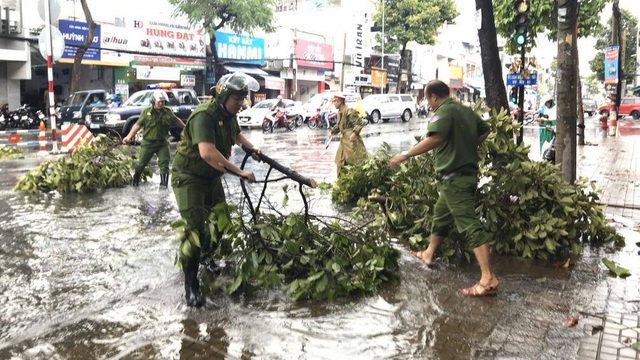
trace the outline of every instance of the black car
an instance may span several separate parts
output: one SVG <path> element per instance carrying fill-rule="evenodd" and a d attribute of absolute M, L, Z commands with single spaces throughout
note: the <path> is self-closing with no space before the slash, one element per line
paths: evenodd
<path fill-rule="evenodd" d="M 127 135 L 140 116 L 142 110 L 150 106 L 152 95 L 156 90 L 143 90 L 135 93 L 123 104 L 119 107 L 110 109 L 100 109 L 90 112 L 86 124 L 92 133 L 116 133 L 123 138 Z M 195 92 L 190 89 L 173 88 L 171 89 L 162 89 L 159 91 L 165 91 L 169 99 L 167 106 L 184 122 L 199 105 L 199 101 Z M 170 131 L 175 141 L 180 139 L 181 127 L 175 126 Z"/>
<path fill-rule="evenodd" d="M 83 123 L 88 113 L 96 109 L 106 108 L 106 102 L 107 91 L 103 89 L 96 89 L 94 90 L 87 90 L 74 92 L 60 108 L 60 122 L 63 123 L 67 122 L 74 123 Z"/>

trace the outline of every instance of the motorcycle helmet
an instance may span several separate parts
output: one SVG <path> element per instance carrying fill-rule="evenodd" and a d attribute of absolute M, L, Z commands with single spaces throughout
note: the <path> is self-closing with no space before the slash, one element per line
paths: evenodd
<path fill-rule="evenodd" d="M 168 97 L 164 91 L 156 91 L 152 94 L 151 101 L 152 105 L 156 105 L 154 104 L 159 101 L 164 101 L 165 103 L 169 101 Z"/>
<path fill-rule="evenodd" d="M 278 95 L 277 98 L 277 100 L 282 100 L 283 99 L 282 95 Z"/>
<path fill-rule="evenodd" d="M 115 102 L 118 102 L 119 100 L 119 98 L 117 94 L 111 94 L 109 98 L 110 99 Z"/>
<path fill-rule="evenodd" d="M 211 92 L 215 96 L 217 101 L 221 104 L 225 103 L 231 94 L 235 94 L 244 97 L 248 95 L 249 91 L 259 91 L 260 86 L 256 80 L 246 74 L 239 72 L 238 72 L 225 75 L 219 80 L 215 87 L 212 87 Z"/>

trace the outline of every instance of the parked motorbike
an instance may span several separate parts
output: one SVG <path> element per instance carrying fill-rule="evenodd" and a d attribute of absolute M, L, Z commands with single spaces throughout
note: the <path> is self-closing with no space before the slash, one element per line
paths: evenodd
<path fill-rule="evenodd" d="M 19 117 L 19 127 L 25 129 L 33 129 L 39 127 L 39 121 L 36 121 L 37 117 L 37 109 L 27 104 L 23 104 L 15 111 Z"/>
<path fill-rule="evenodd" d="M 294 130 L 296 127 L 296 118 L 300 116 L 296 114 L 288 114 L 283 108 L 279 108 L 275 110 L 275 114 L 267 114 L 264 119 L 262 126 L 263 132 L 273 132 L 273 129 L 279 127 L 283 127 L 290 131 Z"/>

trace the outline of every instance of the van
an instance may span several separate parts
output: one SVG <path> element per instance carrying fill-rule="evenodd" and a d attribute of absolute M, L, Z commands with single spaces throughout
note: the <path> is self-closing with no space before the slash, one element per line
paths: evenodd
<path fill-rule="evenodd" d="M 417 113 L 416 106 L 412 96 L 408 94 L 374 94 L 368 96 L 362 100 L 362 104 L 367 117 L 370 122 L 375 123 L 380 121 L 387 122 L 393 118 L 400 118 L 403 122 L 407 122 L 412 118 L 413 114 Z"/>

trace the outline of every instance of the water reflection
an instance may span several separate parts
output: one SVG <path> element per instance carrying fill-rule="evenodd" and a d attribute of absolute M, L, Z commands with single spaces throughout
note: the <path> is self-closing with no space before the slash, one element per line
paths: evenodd
<path fill-rule="evenodd" d="M 637 271 L 627 280 L 613 279 L 601 271 L 600 258 L 607 255 L 624 267 L 635 269 L 637 257 L 635 223 L 623 223 L 620 229 L 628 239 L 628 247 L 612 254 L 602 249 L 588 249 L 569 271 L 548 262 L 497 257 L 494 264 L 502 282 L 498 297 L 468 300 L 457 292 L 477 280 L 477 265 L 464 262 L 438 263 L 438 268 L 428 269 L 403 249 L 400 261 L 401 282 L 368 297 L 326 303 L 310 302 L 293 303 L 282 291 L 262 291 L 250 296 L 229 297 L 215 287 L 208 292 L 208 306 L 199 311 L 184 306 L 181 272 L 174 266 L 176 245 L 170 223 L 179 218 L 171 190 L 160 190 L 157 176 L 139 188 L 113 189 L 92 194 L 24 196 L 9 191 L 17 176 L 15 172 L 0 171 L 0 359 L 22 358 L 31 359 L 188 359 L 192 358 L 225 359 L 257 358 L 262 359 L 454 359 L 492 356 L 527 358 L 532 355 L 549 358 L 574 358 L 576 341 L 583 335 L 579 330 L 558 333 L 558 321 L 581 310 L 602 312 L 604 298 L 638 298 Z M 335 180 L 333 158 L 336 142 L 325 152 L 326 132 L 299 129 L 287 136 L 264 136 L 258 131 L 246 134 L 270 156 L 305 175 L 328 181 Z M 364 142 L 371 151 L 387 141 L 396 152 L 414 143 L 413 136 L 424 132 L 425 122 L 413 124 L 392 123 L 369 129 Z M 326 193 L 310 190 L 312 212 L 325 215 L 348 214 L 351 208 L 334 206 Z M 230 202 L 243 203 L 237 177 L 225 176 Z M 276 205 L 281 204 L 283 182 L 268 185 L 267 196 Z M 299 211 L 303 208 L 295 187 L 290 190 L 288 210 Z M 262 179 L 267 167 L 249 160 L 248 166 Z M 637 303 L 623 303 L 620 311 L 637 311 Z M 260 196 L 262 185 L 249 185 L 252 196 Z M 239 163 L 244 155 L 235 148 L 232 161 Z"/>

